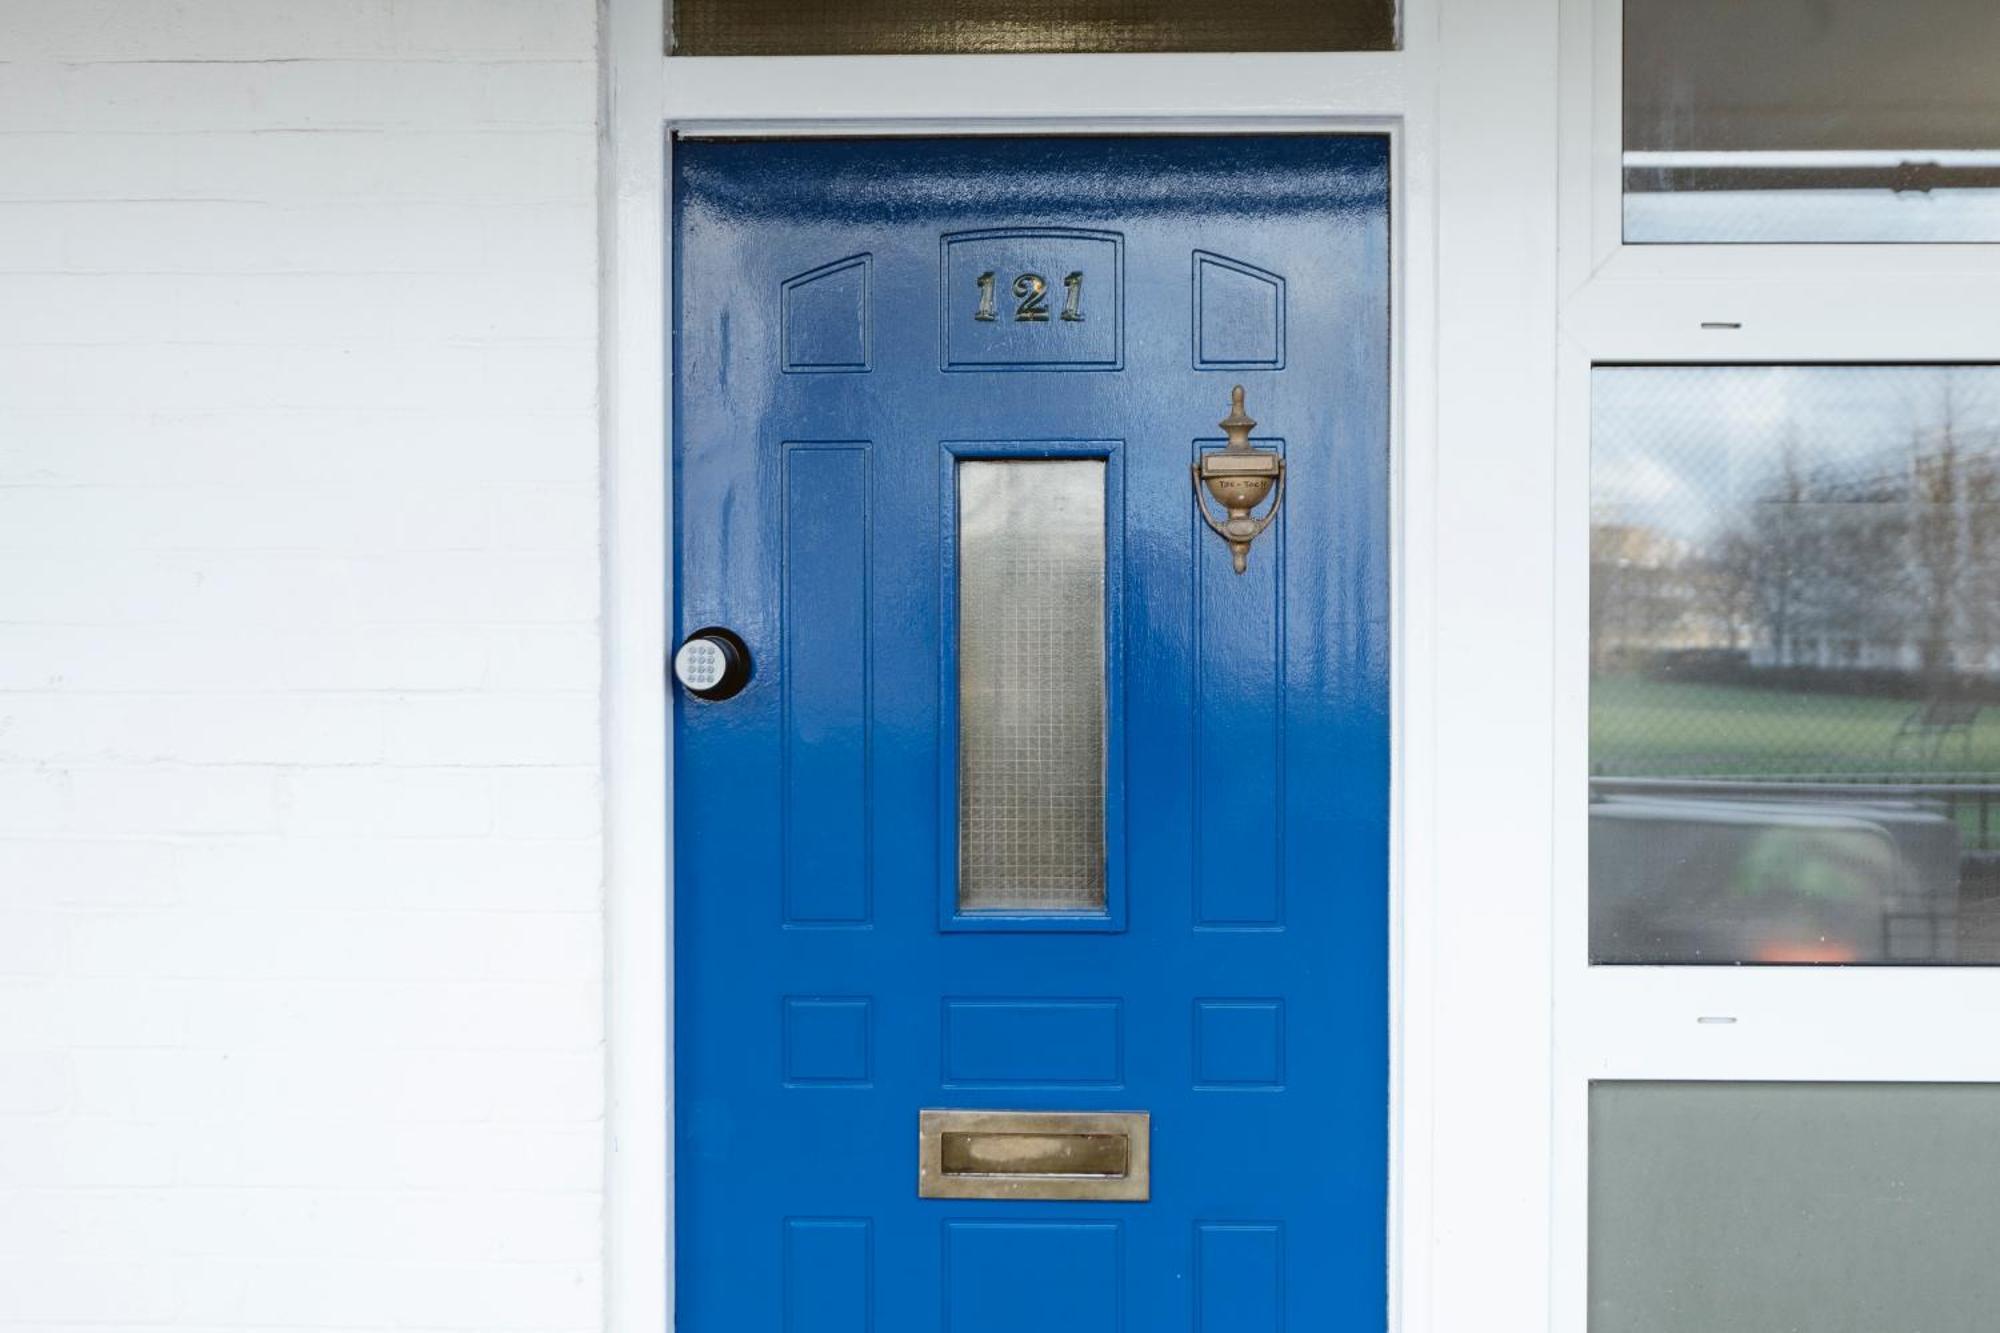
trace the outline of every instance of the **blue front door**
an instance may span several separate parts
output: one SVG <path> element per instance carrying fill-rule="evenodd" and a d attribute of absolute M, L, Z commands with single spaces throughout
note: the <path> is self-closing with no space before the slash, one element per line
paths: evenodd
<path fill-rule="evenodd" d="M 1389 324 L 1387 142 L 1378 136 L 683 142 L 675 148 L 675 625 L 681 637 L 721 629 L 738 637 L 692 664 L 675 704 L 678 1326 L 695 1333 L 1266 1333 L 1383 1328 L 1386 1295 Z M 1241 560 L 1199 513 L 1191 466 L 1216 452 L 1239 384 L 1257 458 L 1283 457 L 1282 507 Z M 1098 1113 L 1096 1119 L 939 1117 L 954 1111 Z"/>

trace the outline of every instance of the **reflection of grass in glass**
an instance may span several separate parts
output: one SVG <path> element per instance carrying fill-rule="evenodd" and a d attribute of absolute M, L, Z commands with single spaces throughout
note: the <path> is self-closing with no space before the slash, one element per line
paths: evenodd
<path fill-rule="evenodd" d="M 1772 691 L 1723 686 L 1661 682 L 1637 676 L 1601 676 L 1591 682 L 1591 772 L 1609 776 L 1824 778 L 2000 781 L 2000 704 L 1984 710 L 1973 727 L 1969 746 L 1957 734 L 1945 738 L 1933 758 L 1929 738 L 1894 740 L 1900 724 L 1920 705 L 1912 700 Z"/>

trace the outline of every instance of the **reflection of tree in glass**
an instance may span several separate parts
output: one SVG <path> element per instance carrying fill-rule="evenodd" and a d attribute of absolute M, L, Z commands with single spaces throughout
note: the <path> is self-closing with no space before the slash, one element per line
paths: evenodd
<path fill-rule="evenodd" d="M 1610 368 L 1594 409 L 1590 719 L 1592 957 L 1601 962 L 2000 961 L 2000 367 L 1797 367 Z"/>
<path fill-rule="evenodd" d="M 1902 450 L 1839 467 L 1800 468 L 1796 448 L 1789 442 L 1772 477 L 1761 487 L 1746 526 L 1723 548 L 1738 569 L 1748 555 L 1756 621 L 1751 637 L 1753 665 L 1903 673 L 1933 695 L 1954 689 L 1961 673 L 1986 674 L 2000 666 L 1994 654 L 1996 555 L 2000 545 L 2000 449 L 1969 448 L 1948 411 L 1941 430 L 1913 433 Z"/>
<path fill-rule="evenodd" d="M 1940 426 L 1912 431 L 1903 445 L 1875 454 L 1813 466 L 1795 430 L 1787 429 L 1763 480 L 1750 487 L 1737 513 L 1718 515 L 1707 536 L 1694 542 L 1606 516 L 1592 525 L 1592 659 L 1597 671 L 1642 665 L 1664 653 L 1708 652 L 1739 656 L 1745 667 L 1896 673 L 1930 693 L 1949 692 L 1970 677 L 2000 677 L 2000 441 L 1968 439 L 1956 420 L 1947 383 Z"/>

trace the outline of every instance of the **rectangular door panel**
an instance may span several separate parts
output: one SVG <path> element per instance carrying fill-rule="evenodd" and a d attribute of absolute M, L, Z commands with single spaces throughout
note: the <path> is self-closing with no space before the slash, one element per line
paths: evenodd
<path fill-rule="evenodd" d="M 780 609 L 783 656 L 779 666 L 784 716 L 785 906 L 788 924 L 865 924 L 869 915 L 870 882 L 868 813 L 870 582 L 868 575 L 868 448 L 867 444 L 785 444 L 784 599 Z"/>

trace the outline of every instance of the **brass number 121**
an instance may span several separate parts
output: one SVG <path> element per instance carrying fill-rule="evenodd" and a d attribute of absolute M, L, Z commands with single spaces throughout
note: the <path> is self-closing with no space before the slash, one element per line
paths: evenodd
<path fill-rule="evenodd" d="M 1011 292 L 1019 300 L 1012 319 L 1016 322 L 1039 323 L 1049 320 L 1045 300 L 1049 285 L 1042 275 L 1030 272 L 1017 275 L 1011 285 Z M 998 318 L 996 307 L 996 273 L 990 270 L 980 274 L 976 280 L 979 296 L 973 319 L 982 322 L 995 322 Z M 1081 322 L 1085 318 L 1081 306 L 1084 273 L 1073 270 L 1064 277 L 1065 300 L 1059 318 L 1066 322 Z"/>

